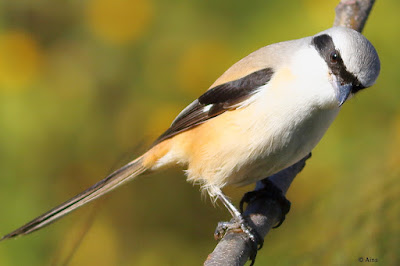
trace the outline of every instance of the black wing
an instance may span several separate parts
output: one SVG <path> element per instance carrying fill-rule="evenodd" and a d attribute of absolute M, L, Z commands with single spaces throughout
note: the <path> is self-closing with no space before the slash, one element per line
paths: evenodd
<path fill-rule="evenodd" d="M 180 113 L 172 123 L 169 129 L 164 132 L 154 143 L 153 146 L 164 140 L 169 138 L 181 132 L 203 123 L 209 119 L 224 113 L 225 111 L 234 109 L 241 102 L 247 99 L 257 91 L 262 86 L 269 82 L 273 74 L 272 68 L 266 68 L 254 72 L 242 78 L 222 84 L 210 89 L 189 105 Z"/>

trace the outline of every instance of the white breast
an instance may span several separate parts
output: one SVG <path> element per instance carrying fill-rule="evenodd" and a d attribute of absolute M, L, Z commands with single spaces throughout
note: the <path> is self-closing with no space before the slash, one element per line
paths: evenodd
<path fill-rule="evenodd" d="M 235 173 L 231 173 L 231 175 L 227 180 L 226 184 L 245 185 L 259 180 L 277 172 L 295 163 L 307 155 L 319 142 L 338 113 L 339 108 L 327 109 L 320 109 L 310 105 L 293 92 L 289 100 L 280 100 L 284 95 L 277 95 L 275 91 L 266 89 L 264 99 L 272 99 L 264 101 L 260 100 L 254 103 L 248 111 L 248 123 L 242 125 L 243 132 L 238 132 L 238 138 L 240 138 L 240 145 L 236 145 L 230 151 L 231 155 L 235 154 L 239 165 L 244 165 Z M 251 114 L 257 114 L 257 119 L 252 119 Z M 226 161 L 231 161 L 227 157 Z"/>
<path fill-rule="evenodd" d="M 188 179 L 207 185 L 222 187 L 226 185 L 243 185 L 255 182 L 279 171 L 295 163 L 307 155 L 318 143 L 338 113 L 339 109 L 334 103 L 336 99 L 330 83 L 325 78 L 314 79 L 314 85 L 317 89 L 308 87 L 309 78 L 300 79 L 292 70 L 283 69 L 272 78 L 272 80 L 250 99 L 246 106 L 238 110 L 227 112 L 207 122 L 209 130 L 217 128 L 220 130 L 211 133 L 199 147 L 200 151 L 196 157 L 202 159 L 189 160 Z"/>

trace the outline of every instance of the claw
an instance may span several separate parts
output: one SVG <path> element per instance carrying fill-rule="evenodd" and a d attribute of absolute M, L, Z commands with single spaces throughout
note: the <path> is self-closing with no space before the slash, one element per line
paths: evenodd
<path fill-rule="evenodd" d="M 250 255 L 251 265 L 253 265 L 258 251 L 263 245 L 264 240 L 254 228 L 250 226 L 241 213 L 222 192 L 218 187 L 214 187 L 213 190 L 216 196 L 221 200 L 225 207 L 229 210 L 232 215 L 233 219 L 229 222 L 220 222 L 217 227 L 213 236 L 217 239 L 221 239 L 230 231 L 238 233 L 244 233 L 248 236 L 251 241 L 250 242 L 252 246 L 252 251 Z"/>
<path fill-rule="evenodd" d="M 241 216 L 239 217 L 234 217 L 231 221 L 227 222 L 219 222 L 216 229 L 214 233 L 214 237 L 217 241 L 221 239 L 229 232 L 240 233 L 244 233 L 248 236 L 251 241 L 252 247 L 252 252 L 250 256 L 251 264 L 252 265 L 254 264 L 257 253 L 258 250 L 262 248 L 264 240 L 258 233 L 255 229 L 252 228 L 244 218 Z"/>
<path fill-rule="evenodd" d="M 236 222 L 219 222 L 215 230 L 214 235 L 215 240 L 220 240 L 225 236 L 228 231 L 232 231 L 236 232 L 239 228 L 236 226 L 238 225 L 234 226 Z"/>
<path fill-rule="evenodd" d="M 244 203 L 248 204 L 253 201 L 257 199 L 263 198 L 272 199 L 277 201 L 281 208 L 281 216 L 279 222 L 272 228 L 278 228 L 284 221 L 288 212 L 289 212 L 291 204 L 283 194 L 280 188 L 279 188 L 272 182 L 268 179 L 262 181 L 265 186 L 261 189 L 245 193 L 243 197 L 240 202 L 240 210 L 243 214 L 243 209 Z"/>

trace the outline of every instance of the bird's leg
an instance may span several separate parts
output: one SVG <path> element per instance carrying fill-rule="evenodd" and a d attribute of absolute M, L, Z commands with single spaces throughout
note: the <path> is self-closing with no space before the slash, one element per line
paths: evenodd
<path fill-rule="evenodd" d="M 273 228 L 279 227 L 284 221 L 287 213 L 289 212 L 291 204 L 289 200 L 285 196 L 280 188 L 276 186 L 273 182 L 267 178 L 261 181 L 260 180 L 261 187 L 253 191 L 247 192 L 243 197 L 240 203 L 240 210 L 243 214 L 243 207 L 244 203 L 249 203 L 255 200 L 262 198 L 272 199 L 277 201 L 281 208 L 281 214 L 280 221 Z"/>
<path fill-rule="evenodd" d="M 253 245 L 253 253 L 250 257 L 253 265 L 257 252 L 257 250 L 261 248 L 263 244 L 263 239 L 255 229 L 250 226 L 241 213 L 232 203 L 227 196 L 226 197 L 220 189 L 214 189 L 215 194 L 229 211 L 233 217 L 233 221 L 227 222 L 219 222 L 214 234 L 215 238 L 219 239 L 223 238 L 225 234 L 229 231 L 240 233 L 243 232 L 248 236 L 251 241 Z"/>

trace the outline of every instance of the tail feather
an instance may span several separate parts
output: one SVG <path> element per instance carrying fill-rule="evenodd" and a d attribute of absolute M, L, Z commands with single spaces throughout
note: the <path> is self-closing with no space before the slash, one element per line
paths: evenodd
<path fill-rule="evenodd" d="M 141 174 L 148 169 L 142 164 L 142 157 L 138 158 L 112 173 L 108 176 L 91 187 L 67 201 L 34 219 L 26 224 L 1 238 L 0 241 L 11 238 L 17 237 L 17 236 L 29 234 L 46 226 L 74 210 L 95 199 L 105 194 L 124 183 Z"/>

